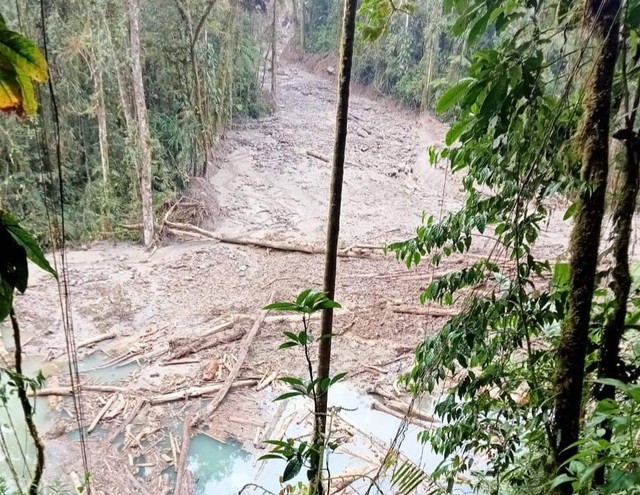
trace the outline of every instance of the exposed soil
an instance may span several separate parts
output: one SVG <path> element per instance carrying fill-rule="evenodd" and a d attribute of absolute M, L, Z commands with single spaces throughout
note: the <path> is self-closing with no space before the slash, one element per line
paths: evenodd
<path fill-rule="evenodd" d="M 187 356 L 199 362 L 180 365 L 165 365 L 169 352 L 146 360 L 144 355 L 167 348 L 174 338 L 194 339 L 240 313 L 255 318 L 274 290 L 276 300 L 290 300 L 302 289 L 322 287 L 323 257 L 203 241 L 177 242 L 161 246 L 151 255 L 136 245 L 103 243 L 68 253 L 71 305 L 76 343 L 103 333 L 115 332 L 118 337 L 79 350 L 80 361 L 95 352 L 115 357 L 134 352 L 142 365 L 116 384 L 129 389 L 118 402 L 119 414 L 104 420 L 90 438 L 89 459 L 96 493 L 138 493 L 131 463 L 144 451 L 149 468 L 142 482 L 150 494 L 161 493 L 169 482 L 159 474 L 169 465 L 160 455 L 171 455 L 170 448 L 158 444 L 168 431 L 161 427 L 182 422 L 189 411 L 202 407 L 209 401 L 189 400 L 142 408 L 129 429 L 138 442 L 125 437 L 125 446 L 108 441 L 140 398 L 202 385 L 216 359 L 220 369 L 214 380 L 223 380 L 229 374 L 222 362 L 238 354 L 241 339 Z M 324 239 L 330 164 L 308 155 L 307 150 L 330 158 L 332 153 L 335 89 L 331 81 L 290 65 L 279 74 L 279 101 L 275 115 L 238 124 L 222 143 L 225 158 L 211 174 L 219 216 L 215 220 L 216 232 L 241 237 L 321 244 Z M 459 183 L 442 168 L 428 166 L 427 147 L 442 142 L 445 127 L 430 116 L 417 117 L 380 98 L 376 100 L 355 94 L 352 100 L 341 235 L 344 244 L 380 244 L 412 236 L 423 211 L 437 216 L 460 205 Z M 336 299 L 345 307 L 338 315 L 332 370 L 348 372 L 350 382 L 362 388 L 378 383 L 388 386 L 411 364 L 412 350 L 426 335 L 437 330 L 444 318 L 395 313 L 391 307 L 397 303 L 418 308 L 418 296 L 435 272 L 427 266 L 409 271 L 391 256 L 367 259 L 340 258 Z M 16 298 L 17 311 L 28 341 L 24 352 L 50 357 L 60 368 L 49 371 L 51 383 L 68 383 L 64 337 L 56 287 L 43 273 L 34 270 L 27 295 Z M 230 421 L 232 416 L 268 423 L 275 407 L 270 401 L 281 389 L 271 384 L 259 392 L 253 387 L 234 389 L 204 427 L 214 438 L 236 437 L 250 448 L 257 428 Z M 301 353 L 293 349 L 277 351 L 283 330 L 300 330 L 299 322 L 265 322 L 250 351 L 239 377 L 303 376 L 305 368 Z M 52 401 L 58 424 L 47 434 L 48 478 L 68 481 L 67 472 L 82 471 L 76 444 L 71 445 L 64 433 L 76 428 L 70 414 L 71 400 Z M 110 394 L 84 392 L 85 424 L 89 423 Z M 558 239 L 563 239 L 562 226 L 549 233 L 548 252 L 558 254 Z M 438 268 L 446 271 L 466 260 L 454 258 Z M 233 327 L 249 330 L 253 319 L 243 319 Z M 489 250 L 488 240 L 478 239 L 478 252 Z M 86 385 L 94 379 L 83 374 Z"/>

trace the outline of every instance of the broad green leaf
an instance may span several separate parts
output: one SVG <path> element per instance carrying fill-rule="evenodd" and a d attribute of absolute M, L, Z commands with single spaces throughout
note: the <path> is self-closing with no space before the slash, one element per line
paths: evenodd
<path fill-rule="evenodd" d="M 450 146 L 457 141 L 464 131 L 466 127 L 467 123 L 466 121 L 456 121 L 451 127 L 447 133 L 445 139 L 445 145 Z"/>
<path fill-rule="evenodd" d="M 38 82 L 42 82 L 46 81 L 48 76 L 46 60 L 38 48 L 32 41 L 20 34 L 6 29 L 0 29 L 0 56 L 11 63 L 17 73 L 31 78 Z"/>
<path fill-rule="evenodd" d="M 282 482 L 285 483 L 296 477 L 299 473 L 302 467 L 302 460 L 298 455 L 288 462 L 283 473 L 282 478 Z"/>
<path fill-rule="evenodd" d="M 303 306 L 306 300 L 314 291 L 311 289 L 306 289 L 297 296 L 296 300 L 296 304 L 300 306 Z"/>
<path fill-rule="evenodd" d="M 490 10 L 477 20 L 470 30 L 467 40 L 468 45 L 472 45 L 476 43 L 482 36 L 486 32 L 488 21 L 491 16 L 492 11 Z"/>
<path fill-rule="evenodd" d="M 279 381 L 293 385 L 298 385 L 303 386 L 304 384 L 302 380 L 298 378 L 292 377 L 281 377 L 283 378 L 279 378 Z"/>
<path fill-rule="evenodd" d="M 274 402 L 283 400 L 297 396 L 299 396 L 303 394 L 300 392 L 295 391 L 293 392 L 288 392 L 280 395 L 274 399 Z"/>
<path fill-rule="evenodd" d="M 21 91 L 22 97 L 22 104 L 23 112 L 28 115 L 36 114 L 38 108 L 38 104 L 35 91 L 32 80 L 27 76 L 18 74 L 16 79 Z"/>
<path fill-rule="evenodd" d="M 286 331 L 282 333 L 288 338 L 293 341 L 298 342 L 298 335 L 295 333 L 287 331 Z"/>
<path fill-rule="evenodd" d="M 53 275 L 57 279 L 58 276 L 56 272 L 49 263 L 33 235 L 22 228 L 11 214 L 3 211 L 1 219 L 9 232 L 16 242 L 25 249 L 28 258 L 39 267 Z"/>
<path fill-rule="evenodd" d="M 300 307 L 294 303 L 286 302 L 276 302 L 263 307 L 264 310 L 270 310 L 291 311 L 301 311 Z"/>
<path fill-rule="evenodd" d="M 503 106 L 508 89 L 508 79 L 505 77 L 501 77 L 493 86 L 485 98 L 480 113 L 486 118 L 495 115 Z"/>
<path fill-rule="evenodd" d="M 316 305 L 314 309 L 340 309 L 342 306 L 338 303 L 329 299 L 325 299 Z"/>
<path fill-rule="evenodd" d="M 299 344 L 298 342 L 290 341 L 289 341 L 281 344 L 278 348 L 279 349 L 285 349 L 298 346 Z"/>
<path fill-rule="evenodd" d="M 347 374 L 346 372 L 343 372 L 336 375 L 331 379 L 330 384 L 331 385 L 332 385 L 342 380 Z"/>
<path fill-rule="evenodd" d="M 598 383 L 611 386 L 624 392 L 628 392 L 631 387 L 627 384 L 619 380 L 611 378 L 602 378 L 595 380 L 597 384 Z"/>
<path fill-rule="evenodd" d="M 463 97 L 467 89 L 471 83 L 475 82 L 475 78 L 464 78 L 447 90 L 441 97 L 436 106 L 436 111 L 439 113 L 443 113 L 448 110 Z"/>
<path fill-rule="evenodd" d="M 552 481 L 552 482 L 549 488 L 549 491 L 551 491 L 557 487 L 563 484 L 572 482 L 575 478 L 572 477 L 566 474 L 562 474 L 558 476 Z"/>
<path fill-rule="evenodd" d="M 577 210 L 577 203 L 572 203 L 566 211 L 563 217 L 564 222 L 565 221 L 569 219 L 574 216 L 574 215 Z"/>
<path fill-rule="evenodd" d="M 553 286 L 557 289 L 564 289 L 568 287 L 570 283 L 570 269 L 568 263 L 557 263 L 554 267 L 553 282 Z"/>
<path fill-rule="evenodd" d="M 262 461 L 263 460 L 275 459 L 282 460 L 280 459 L 285 459 L 285 457 L 279 454 L 268 453 L 270 454 L 265 454 L 259 457 L 258 460 Z"/>

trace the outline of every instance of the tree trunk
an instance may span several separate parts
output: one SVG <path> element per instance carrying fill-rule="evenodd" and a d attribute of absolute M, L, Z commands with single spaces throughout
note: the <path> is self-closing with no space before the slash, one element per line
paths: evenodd
<path fill-rule="evenodd" d="M 306 45 L 305 35 L 306 31 L 306 24 L 305 26 L 306 21 L 305 0 L 301 0 L 300 5 L 300 39 L 301 49 L 302 53 L 304 53 Z"/>
<path fill-rule="evenodd" d="M 575 443 L 579 439 L 585 360 L 589 335 L 589 327 L 608 171 L 610 111 L 613 76 L 618 51 L 619 13 L 622 0 L 586 0 L 585 15 L 586 30 L 595 42 L 593 66 L 586 87 L 582 135 L 582 181 L 585 187 L 581 188 L 578 209 L 570 240 L 570 276 L 571 288 L 568 299 L 569 309 L 558 350 L 557 385 L 553 431 L 556 467 L 559 474 L 567 473 L 568 467 L 566 461 L 576 454 L 578 449 Z M 562 494 L 572 494 L 571 483 L 564 483 L 556 490 Z"/>
<path fill-rule="evenodd" d="M 276 31 L 277 11 L 277 0 L 273 0 L 273 14 L 271 34 L 271 92 L 274 104 L 275 104 L 277 96 L 276 92 L 277 90 L 276 80 L 277 64 L 277 35 Z"/>
<path fill-rule="evenodd" d="M 107 232 L 111 232 L 111 199 L 110 170 L 108 146 L 108 134 L 105 105 L 104 97 L 103 74 L 102 70 L 94 60 L 93 76 L 96 101 L 96 105 L 95 109 L 98 126 L 99 145 L 102 174 L 103 196 L 103 227 Z"/>
<path fill-rule="evenodd" d="M 212 146 L 212 142 L 211 135 L 208 123 L 209 121 L 209 113 L 205 104 L 203 91 L 196 54 L 196 46 L 207 19 L 212 10 L 215 5 L 217 0 L 209 0 L 206 8 L 196 27 L 195 32 L 192 33 L 192 39 L 190 47 L 190 54 L 196 101 L 195 109 L 200 129 L 204 161 L 200 174 L 201 176 L 206 177 L 208 170 L 208 164 L 211 158 Z M 191 22 L 189 16 L 189 23 Z"/>
<path fill-rule="evenodd" d="M 335 295 L 336 275 L 341 206 L 347 132 L 351 74 L 355 32 L 355 22 L 357 7 L 357 0 L 345 0 L 342 25 L 342 39 L 340 55 L 339 85 L 336 118 L 336 131 L 334 149 L 326 243 L 324 282 L 324 291 L 329 299 L 333 300 Z M 312 457 L 311 468 L 312 479 L 311 494 L 323 494 L 323 489 L 321 471 L 326 428 L 328 392 L 323 390 L 320 386 L 324 379 L 329 377 L 330 370 L 333 317 L 333 309 L 325 309 L 322 314 L 319 350 L 316 394 L 318 399 L 313 439 L 314 450 L 317 455 Z"/>
<path fill-rule="evenodd" d="M 119 96 L 128 136 L 132 136 L 132 130 L 134 126 L 134 119 L 131 101 L 129 94 L 128 83 L 128 78 L 122 66 L 122 61 L 120 52 L 115 48 L 114 38 L 111 27 L 114 21 L 107 18 L 103 10 L 100 10 L 101 20 L 105 30 L 107 44 L 113 58 L 111 63 L 113 64 L 117 81 Z"/>
<path fill-rule="evenodd" d="M 598 378 L 622 379 L 619 372 L 620 344 L 624 334 L 628 300 L 631 284 L 631 279 L 629 267 L 629 250 L 633 218 L 635 210 L 639 186 L 639 152 L 640 140 L 633 130 L 633 123 L 635 119 L 630 119 L 625 130 L 617 133 L 616 136 L 624 140 L 626 149 L 626 161 L 622 164 L 618 188 L 620 195 L 614 211 L 614 228 L 613 253 L 615 264 L 612 273 L 612 288 L 614 296 L 614 309 L 605 326 L 601 340 Z M 597 386 L 595 395 L 598 400 L 615 399 L 615 389 L 612 385 Z M 605 482 L 606 470 L 604 465 L 594 474 L 594 483 L 602 486 Z M 605 432 L 603 437 L 606 441 L 610 441 L 612 437 L 612 428 L 610 424 L 604 424 Z"/>
<path fill-rule="evenodd" d="M 141 51 L 139 31 L 139 7 L 138 0 L 128 0 L 130 28 L 130 36 L 131 62 L 134 99 L 137 119 L 140 150 L 139 163 L 138 165 L 142 203 L 143 242 L 146 247 L 150 247 L 154 241 L 154 225 L 152 200 L 151 147 L 151 142 L 147 118 L 147 110 L 145 100 L 141 58 Z"/>

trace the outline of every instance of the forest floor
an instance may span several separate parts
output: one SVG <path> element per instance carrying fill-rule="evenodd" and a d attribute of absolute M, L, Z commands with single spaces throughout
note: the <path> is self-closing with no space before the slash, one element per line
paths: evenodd
<path fill-rule="evenodd" d="M 154 397 L 225 380 L 239 353 L 246 334 L 273 293 L 275 300 L 292 300 L 303 288 L 322 288 L 323 256 L 220 243 L 212 240 L 174 241 L 150 254 L 137 245 L 101 243 L 67 253 L 71 303 L 76 344 L 101 335 L 114 337 L 79 349 L 82 383 L 107 386 L 104 392 L 83 392 L 84 425 L 88 425 L 108 400 L 114 399 L 89 439 L 89 459 L 95 493 L 165 493 L 170 483 L 165 469 L 177 461 L 181 441 L 178 427 L 186 416 L 206 406 L 210 400 L 184 399 L 157 405 L 147 403 Z M 332 156 L 336 88 L 333 81 L 289 64 L 279 74 L 279 103 L 273 116 L 237 124 L 222 143 L 223 157 L 210 177 L 219 214 L 211 228 L 221 235 L 321 245 L 324 237 L 331 164 L 309 155 Z M 376 99 L 356 91 L 352 99 L 341 231 L 342 245 L 379 245 L 411 237 L 424 212 L 438 216 L 457 207 L 462 199 L 458 178 L 428 164 L 427 147 L 441 143 L 447 128 L 430 115 L 416 116 L 381 97 Z M 336 298 L 344 308 L 337 313 L 332 373 L 347 372 L 346 384 L 364 392 L 375 385 L 392 392 L 396 377 L 411 366 L 414 347 L 443 324 L 443 317 L 403 312 L 421 309 L 417 295 L 438 274 L 464 265 L 494 247 L 490 239 L 478 237 L 471 254 L 445 261 L 437 270 L 426 265 L 410 270 L 391 256 L 339 258 Z M 34 268 L 30 289 L 15 302 L 24 333 L 25 353 L 45 359 L 49 387 L 68 383 L 65 343 L 56 285 Z M 215 439 L 237 439 L 249 451 L 255 454 L 277 408 L 272 399 L 284 389 L 274 381 L 258 391 L 256 385 L 234 388 L 201 429 Z M 278 376 L 305 376 L 305 363 L 299 349 L 278 350 L 283 331 L 301 331 L 299 321 L 266 319 L 251 346 L 238 378 L 261 380 Z M 71 417 L 72 403 L 68 397 L 49 396 L 50 419 L 46 433 L 48 479 L 65 478 L 70 471 L 82 472 Z M 558 220 L 543 233 L 543 249 L 550 259 L 563 254 L 567 228 Z M 213 342 L 220 337 L 229 342 L 189 353 L 189 342 Z M 225 322 L 234 322 L 232 327 L 201 338 Z M 129 425 L 124 424 L 136 406 L 141 406 Z M 182 365 L 171 361 L 184 350 Z M 102 365 L 110 375 L 88 369 Z M 121 357 L 120 368 L 109 361 Z"/>

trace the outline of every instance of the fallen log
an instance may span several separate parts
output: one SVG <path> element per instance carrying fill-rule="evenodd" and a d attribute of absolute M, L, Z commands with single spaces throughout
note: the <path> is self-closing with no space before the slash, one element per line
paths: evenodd
<path fill-rule="evenodd" d="M 428 427 L 424 422 L 413 417 L 409 414 L 403 413 L 395 409 L 393 409 L 377 401 L 373 401 L 371 405 L 372 409 L 395 417 L 401 420 L 414 425 L 424 428 Z"/>
<path fill-rule="evenodd" d="M 295 244 L 284 242 L 273 241 L 257 239 L 235 238 L 226 236 L 209 231 L 190 224 L 170 222 L 166 222 L 170 228 L 183 231 L 187 231 L 198 234 L 202 236 L 216 240 L 222 243 L 256 247 L 288 252 L 298 252 L 306 254 L 325 254 L 325 249 L 310 245 Z M 374 251 L 383 250 L 382 247 L 375 246 L 375 248 L 365 247 L 358 245 L 342 249 L 338 251 L 338 256 L 343 257 L 366 258 L 370 258 Z"/>
<path fill-rule="evenodd" d="M 190 388 L 174 392 L 158 395 L 149 399 L 149 404 L 153 406 L 175 401 L 184 400 L 191 398 L 195 398 L 218 392 L 224 387 L 224 383 L 218 383 L 202 387 L 190 387 Z M 255 386 L 258 381 L 254 379 L 241 379 L 231 385 L 231 388 L 235 388 L 249 386 Z"/>
<path fill-rule="evenodd" d="M 375 470 L 375 468 L 368 468 L 370 469 L 365 469 L 355 472 L 349 473 L 345 473 L 331 478 L 332 485 L 331 486 L 331 494 L 336 495 L 343 493 L 347 488 L 357 481 L 363 479 L 368 478 Z"/>
<path fill-rule="evenodd" d="M 275 372 L 267 376 L 262 380 L 261 381 L 256 388 L 257 391 L 263 390 L 265 388 L 270 384 L 277 379 L 277 373 Z"/>
<path fill-rule="evenodd" d="M 327 163 L 331 162 L 330 161 L 329 157 L 326 156 L 316 152 L 312 150 L 306 150 L 306 154 L 311 157 L 315 158 L 323 162 Z"/>
<path fill-rule="evenodd" d="M 211 417 L 216 410 L 225 398 L 233 383 L 239 374 L 248 354 L 250 346 L 258 333 L 267 313 L 266 311 L 262 311 L 245 339 L 238 354 L 237 360 L 235 364 L 226 379 L 222 388 L 216 397 L 207 407 L 203 414 L 198 414 L 194 420 L 196 425 L 206 416 Z M 272 290 L 268 304 L 272 303 L 276 292 Z"/>
<path fill-rule="evenodd" d="M 416 407 L 401 401 L 397 400 L 391 400 L 383 405 L 385 405 L 391 409 L 395 410 L 402 414 L 407 415 L 410 417 L 418 419 L 425 422 L 434 423 L 441 423 L 435 416 L 424 411 Z"/>
<path fill-rule="evenodd" d="M 85 347 L 107 340 L 114 338 L 118 335 L 114 332 L 105 334 L 99 335 L 81 342 L 77 346 L 78 349 Z"/>
<path fill-rule="evenodd" d="M 459 310 L 452 308 L 430 307 L 419 307 L 399 305 L 390 305 L 388 304 L 383 307 L 394 313 L 438 317 L 447 317 L 454 316 L 459 314 Z"/>
<path fill-rule="evenodd" d="M 171 366 L 197 364 L 201 363 L 201 359 L 193 359 L 187 358 L 185 359 L 181 359 L 170 361 L 166 361 L 159 364 L 162 366 Z"/>
<path fill-rule="evenodd" d="M 108 438 L 108 442 L 111 443 L 115 440 L 136 417 L 147 403 L 146 399 L 138 398 L 135 404 L 127 416 L 122 423 Z"/>
<path fill-rule="evenodd" d="M 171 349 L 166 361 L 173 361 L 219 345 L 226 344 L 239 340 L 245 335 L 246 330 L 242 328 L 231 328 L 229 331 L 221 333 L 212 338 L 206 338 L 199 339 L 194 342 L 192 338 L 182 338 L 171 341 L 169 345 Z"/>
<path fill-rule="evenodd" d="M 96 428 L 100 421 L 115 401 L 120 395 L 114 394 L 107 400 L 105 405 L 102 407 L 89 426 L 86 432 L 89 434 Z"/>
<path fill-rule="evenodd" d="M 235 416 L 231 416 L 227 419 L 232 422 L 242 425 L 247 426 L 254 426 L 260 428 L 264 427 L 265 426 L 263 422 L 255 420 L 256 419 L 247 418 L 243 418 Z"/>
<path fill-rule="evenodd" d="M 172 228 L 166 227 L 162 230 L 177 237 L 183 236 L 193 238 L 200 240 L 208 238 L 208 236 L 185 230 L 174 229 Z"/>
<path fill-rule="evenodd" d="M 90 392 L 113 393 L 119 393 L 129 395 L 127 394 L 135 393 L 135 390 L 132 390 L 125 387 L 111 386 L 83 385 L 79 387 L 80 392 Z M 36 391 L 35 395 L 40 397 L 49 396 L 60 396 L 73 395 L 73 391 L 71 386 L 65 386 L 44 388 Z M 29 392 L 32 397 L 34 392 Z"/>
<path fill-rule="evenodd" d="M 188 414 L 183 424 L 183 431 L 182 442 L 179 457 L 175 466 L 177 475 L 176 476 L 175 495 L 189 495 L 193 492 L 189 488 L 191 476 L 185 476 L 187 469 L 186 464 L 186 460 L 188 456 L 191 434 L 191 414 Z"/>

